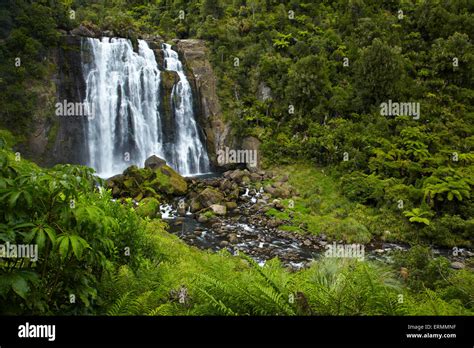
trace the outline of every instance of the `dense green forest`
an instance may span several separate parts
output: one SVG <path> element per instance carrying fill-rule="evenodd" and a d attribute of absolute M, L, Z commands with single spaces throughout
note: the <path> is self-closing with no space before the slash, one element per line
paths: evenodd
<path fill-rule="evenodd" d="M 62 0 L 16 1 L 7 2 L 0 12 L 0 238 L 3 243 L 38 244 L 40 257 L 36 262 L 5 258 L 0 261 L 0 314 L 215 315 L 472 315 L 474 311 L 474 264 L 471 257 L 454 267 L 451 259 L 433 253 L 433 246 L 456 254 L 460 249 L 473 249 L 474 207 L 471 196 L 474 183 L 474 42 L 474 4 L 468 0 L 387 0 L 292 1 L 262 0 Z M 283 209 L 267 209 L 266 215 L 282 222 L 282 230 L 301 235 L 326 235 L 329 241 L 366 244 L 377 239 L 411 246 L 407 251 L 394 251 L 390 262 L 349 259 L 321 258 L 302 270 L 289 270 L 276 258 L 261 266 L 248 255 L 198 250 L 171 234 L 165 221 L 149 214 L 143 204 L 137 207 L 132 197 L 116 201 L 111 189 L 97 188 L 105 183 L 88 167 L 65 164 L 45 169 L 22 157 L 16 150 L 32 127 L 48 73 L 56 67 L 45 57 L 59 45 L 61 34 L 80 25 L 130 39 L 158 36 L 166 40 L 195 38 L 205 40 L 218 84 L 218 94 L 224 116 L 236 137 L 256 136 L 262 143 L 262 167 L 279 175 L 289 175 L 288 181 L 298 194 L 282 200 Z M 418 103 L 419 111 L 409 115 L 383 114 L 381 105 L 392 103 Z M 271 91 L 266 99 L 257 97 L 263 85 Z M 21 56 L 21 66 L 14 65 Z"/>

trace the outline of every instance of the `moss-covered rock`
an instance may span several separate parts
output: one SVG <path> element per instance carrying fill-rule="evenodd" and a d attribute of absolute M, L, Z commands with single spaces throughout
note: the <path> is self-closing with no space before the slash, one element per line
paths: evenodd
<path fill-rule="evenodd" d="M 224 195 L 220 192 L 212 188 L 208 187 L 201 192 L 197 198 L 198 202 L 204 207 L 209 207 L 214 204 L 220 204 L 224 199 Z"/>
<path fill-rule="evenodd" d="M 187 183 L 184 178 L 167 165 L 163 165 L 155 170 L 148 168 L 139 168 L 136 166 L 129 166 L 121 175 L 117 175 L 107 180 L 107 186 L 112 189 L 112 193 L 114 197 L 130 197 L 139 200 L 145 197 L 152 197 L 160 199 L 160 194 L 176 196 L 186 194 L 187 190 Z"/>
<path fill-rule="evenodd" d="M 151 197 L 147 197 L 142 200 L 136 210 L 136 211 L 140 216 L 145 217 L 153 218 L 156 217 L 159 210 L 160 205 L 159 201 L 155 198 Z"/>
<path fill-rule="evenodd" d="M 232 201 L 228 202 L 226 202 L 226 206 L 228 210 L 232 210 L 237 208 L 238 206 L 236 202 Z"/>
<path fill-rule="evenodd" d="M 187 188 L 187 184 L 184 178 L 175 171 L 167 165 L 165 165 L 154 171 L 154 179 L 150 182 L 151 186 L 158 192 L 162 192 L 169 195 L 182 195 L 186 194 Z"/>

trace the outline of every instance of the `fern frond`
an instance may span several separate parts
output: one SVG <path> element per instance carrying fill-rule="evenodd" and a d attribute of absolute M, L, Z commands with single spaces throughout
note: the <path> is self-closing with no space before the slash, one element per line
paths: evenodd
<path fill-rule="evenodd" d="M 107 313 L 108 316 L 116 316 L 129 314 L 128 311 L 129 301 L 129 297 L 131 293 L 132 292 L 127 292 L 118 298 L 118 299 L 112 306 Z"/>
<path fill-rule="evenodd" d="M 205 290 L 203 289 L 198 289 L 201 293 L 211 300 L 211 305 L 221 313 L 224 315 L 234 316 L 237 315 L 232 309 L 226 306 L 222 301 L 217 299 L 212 295 Z"/>

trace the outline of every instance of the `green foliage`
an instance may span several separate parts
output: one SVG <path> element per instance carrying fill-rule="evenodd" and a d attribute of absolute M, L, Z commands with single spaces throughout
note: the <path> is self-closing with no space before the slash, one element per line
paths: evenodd
<path fill-rule="evenodd" d="M 385 187 L 387 185 L 374 174 L 367 175 L 363 173 L 359 172 L 353 172 L 348 174 L 342 178 L 342 188 L 345 195 L 349 198 L 357 202 L 364 203 L 376 203 L 379 198 L 383 196 L 384 185 Z"/>
<path fill-rule="evenodd" d="M 97 179 L 92 175 L 92 170 L 88 168 L 66 165 L 57 166 L 49 170 L 41 170 L 23 161 L 18 162 L 14 160 L 12 154 L 4 150 L 0 150 L 0 239 L 5 243 L 20 245 L 37 245 L 38 249 L 37 259 L 13 258 L 3 259 L 0 274 L 2 284 L 0 296 L 0 301 L 6 313 L 26 314 L 24 313 L 43 314 L 53 313 L 60 309 L 64 313 L 92 313 L 97 302 L 101 301 L 96 289 L 103 275 L 111 271 L 115 265 L 126 263 L 133 264 L 147 251 L 140 236 L 144 224 L 136 217 L 127 213 L 128 208 L 112 202 L 110 193 L 105 191 L 97 192 L 94 188 Z M 79 308 L 73 304 L 67 305 L 63 299 L 73 293 L 84 306 Z M 119 256 L 116 252 L 126 246 L 133 250 L 130 257 Z"/>
<path fill-rule="evenodd" d="M 403 59 L 399 50 L 391 47 L 378 38 L 372 42 L 372 45 L 362 50 L 360 59 L 356 63 L 355 82 L 359 95 L 363 102 L 366 110 L 371 105 L 376 105 L 389 98 L 397 100 L 401 95 L 400 90 L 404 75 L 404 68 Z"/>
<path fill-rule="evenodd" d="M 392 315 L 403 314 L 403 307 L 397 306 L 397 297 L 401 290 L 401 284 L 395 280 L 388 270 L 372 265 L 357 261 L 341 260 L 328 258 L 312 266 L 309 270 L 305 271 L 307 278 L 304 283 L 309 303 L 316 308 L 316 313 L 320 315 L 359 315 L 363 313 L 371 315 Z"/>
<path fill-rule="evenodd" d="M 160 205 L 158 200 L 152 197 L 146 197 L 148 198 L 144 198 L 139 204 L 139 207 L 137 208 L 137 212 L 140 216 L 144 217 L 148 217 L 152 218 L 157 216 L 156 215 L 159 211 L 159 207 Z"/>
<path fill-rule="evenodd" d="M 410 211 L 405 211 L 403 212 L 404 216 L 408 217 L 410 222 L 419 223 L 419 224 L 430 225 L 430 220 L 426 217 L 422 217 L 425 216 L 431 216 L 430 212 L 426 211 L 421 210 L 423 209 L 417 208 L 415 208 Z"/>

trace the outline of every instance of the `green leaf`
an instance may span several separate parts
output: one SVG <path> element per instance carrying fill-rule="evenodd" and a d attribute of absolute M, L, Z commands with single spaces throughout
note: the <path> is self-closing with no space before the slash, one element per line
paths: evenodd
<path fill-rule="evenodd" d="M 15 275 L 12 282 L 12 287 L 13 291 L 21 297 L 26 300 L 26 296 L 28 292 L 30 289 L 27 282 L 24 278 L 19 275 Z"/>
<path fill-rule="evenodd" d="M 11 193 L 9 201 L 9 206 L 10 208 L 14 207 L 21 193 L 20 191 L 16 191 L 12 193 Z"/>
<path fill-rule="evenodd" d="M 14 229 L 18 229 L 28 227 L 32 227 L 36 226 L 32 223 L 20 223 L 22 224 L 18 224 L 14 226 Z"/>
<path fill-rule="evenodd" d="M 55 246 L 56 242 L 56 233 L 54 229 L 48 226 L 47 225 L 44 229 L 44 230 L 48 236 L 53 246 Z"/>
<path fill-rule="evenodd" d="M 60 254 L 62 259 L 64 260 L 66 257 L 69 251 L 69 236 L 62 236 L 58 238 L 59 248 L 59 254 Z"/>
<path fill-rule="evenodd" d="M 41 251 L 44 247 L 46 239 L 46 235 L 43 229 L 38 229 L 38 232 L 36 236 L 36 242 L 38 246 L 38 247 Z"/>
<path fill-rule="evenodd" d="M 70 240 L 73 251 L 74 254 L 78 260 L 82 257 L 82 255 L 85 245 L 87 245 L 88 246 L 87 242 L 80 237 L 78 236 L 72 236 L 69 238 Z"/>
<path fill-rule="evenodd" d="M 417 217 L 413 217 L 408 220 L 411 222 L 415 222 L 422 223 L 428 225 L 430 224 L 430 221 L 426 218 Z"/>
<path fill-rule="evenodd" d="M 26 202 L 27 202 L 27 206 L 30 207 L 32 206 L 32 197 L 30 193 L 26 191 L 23 191 L 23 196 Z"/>
<path fill-rule="evenodd" d="M 35 236 L 38 232 L 40 229 L 39 227 L 35 227 L 30 231 L 21 233 L 24 237 L 24 241 L 25 243 L 29 243 L 33 240 Z"/>

